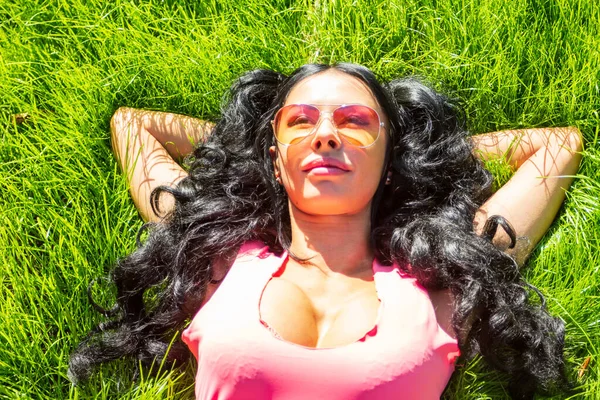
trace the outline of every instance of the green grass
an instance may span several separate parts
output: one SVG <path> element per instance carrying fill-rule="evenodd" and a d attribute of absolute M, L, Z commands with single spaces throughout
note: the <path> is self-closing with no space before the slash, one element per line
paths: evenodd
<path fill-rule="evenodd" d="M 547 295 L 549 308 L 567 322 L 566 354 L 569 372 L 579 387 L 578 399 L 600 398 L 600 104 L 600 4 L 591 0 L 457 0 L 353 1 L 333 0 L 260 2 L 253 0 L 175 2 L 170 0 L 145 2 L 23 1 L 0 0 L 0 373 L 0 397 L 53 399 L 70 398 L 189 398 L 193 392 L 193 365 L 183 374 L 176 371 L 154 378 L 145 376 L 131 383 L 132 364 L 116 363 L 100 370 L 88 384 L 73 389 L 66 376 L 68 354 L 100 317 L 88 304 L 84 291 L 91 279 L 107 273 L 116 260 L 134 249 L 136 230 L 142 225 L 110 151 L 108 124 L 114 109 L 123 105 L 184 113 L 208 119 L 217 117 L 222 96 L 234 78 L 244 71 L 261 67 L 287 72 L 306 62 L 352 61 L 366 65 L 384 79 L 411 74 L 423 75 L 436 87 L 463 100 L 473 133 L 507 128 L 576 125 L 582 130 L 586 143 L 582 167 L 558 219 L 536 251 L 524 274 Z M 505 399 L 505 379 L 476 360 L 461 368 L 448 386 L 445 399 Z M 13 115 L 27 112 L 31 119 L 18 124 Z M 580 378 L 576 372 L 588 356 L 591 362 Z M 506 170 L 494 165 L 500 179 L 506 179 Z"/>

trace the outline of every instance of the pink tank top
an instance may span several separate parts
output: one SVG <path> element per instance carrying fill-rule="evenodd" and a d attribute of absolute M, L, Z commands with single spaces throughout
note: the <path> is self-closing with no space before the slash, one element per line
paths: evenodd
<path fill-rule="evenodd" d="M 459 354 L 457 342 L 438 326 L 432 304 L 427 293 L 414 279 L 400 273 L 396 266 L 383 266 L 373 261 L 374 282 L 381 303 L 375 326 L 354 343 L 332 348 L 312 348 L 286 341 L 260 319 L 259 311 L 260 297 L 269 280 L 278 272 L 287 258 L 287 252 L 279 257 L 270 252 L 263 243 L 251 242 L 242 246 L 235 262 L 218 288 L 208 302 L 202 307 L 181 337 L 198 360 L 195 388 L 196 399 L 224 400 L 229 399 L 275 399 L 279 400 L 310 399 L 346 400 L 353 399 L 439 399 L 454 370 L 454 362 Z"/>

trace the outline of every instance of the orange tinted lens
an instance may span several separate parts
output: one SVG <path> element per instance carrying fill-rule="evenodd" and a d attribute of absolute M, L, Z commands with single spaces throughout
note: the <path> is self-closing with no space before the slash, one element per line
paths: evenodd
<path fill-rule="evenodd" d="M 380 121 L 377 112 L 368 106 L 358 105 L 348 105 L 337 108 L 333 114 L 333 119 L 339 133 L 351 144 L 358 146 L 367 146 L 373 143 L 378 138 L 380 127 Z"/>
<path fill-rule="evenodd" d="M 276 137 L 281 143 L 290 144 L 296 143 L 312 133 L 319 119 L 320 111 L 314 106 L 304 104 L 300 105 L 288 105 L 279 110 L 276 117 L 274 125 L 275 133 Z"/>

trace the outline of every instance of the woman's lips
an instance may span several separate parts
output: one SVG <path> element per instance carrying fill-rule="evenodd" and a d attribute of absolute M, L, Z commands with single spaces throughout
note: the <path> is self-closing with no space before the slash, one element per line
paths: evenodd
<path fill-rule="evenodd" d="M 348 171 L 340 169 L 340 168 L 329 166 L 320 166 L 322 167 L 317 167 L 306 170 L 312 175 L 323 176 L 340 175 L 348 172 Z"/>
<path fill-rule="evenodd" d="M 343 162 L 335 159 L 317 159 L 309 162 L 300 169 L 305 172 L 309 173 L 313 175 L 321 176 L 340 175 L 350 171 L 350 167 Z"/>

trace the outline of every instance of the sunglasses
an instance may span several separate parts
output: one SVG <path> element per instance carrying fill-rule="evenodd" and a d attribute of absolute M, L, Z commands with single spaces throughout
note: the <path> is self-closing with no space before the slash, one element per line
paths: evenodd
<path fill-rule="evenodd" d="M 377 111 L 367 106 L 358 104 L 338 105 L 321 105 L 317 106 L 308 104 L 290 104 L 278 110 L 272 123 L 276 140 L 283 145 L 295 145 L 314 133 L 325 118 L 329 118 L 340 138 L 350 145 L 363 148 L 371 146 L 379 137 L 381 129 L 385 124 L 381 120 Z M 318 107 L 326 108 L 330 111 L 325 111 Z"/>

